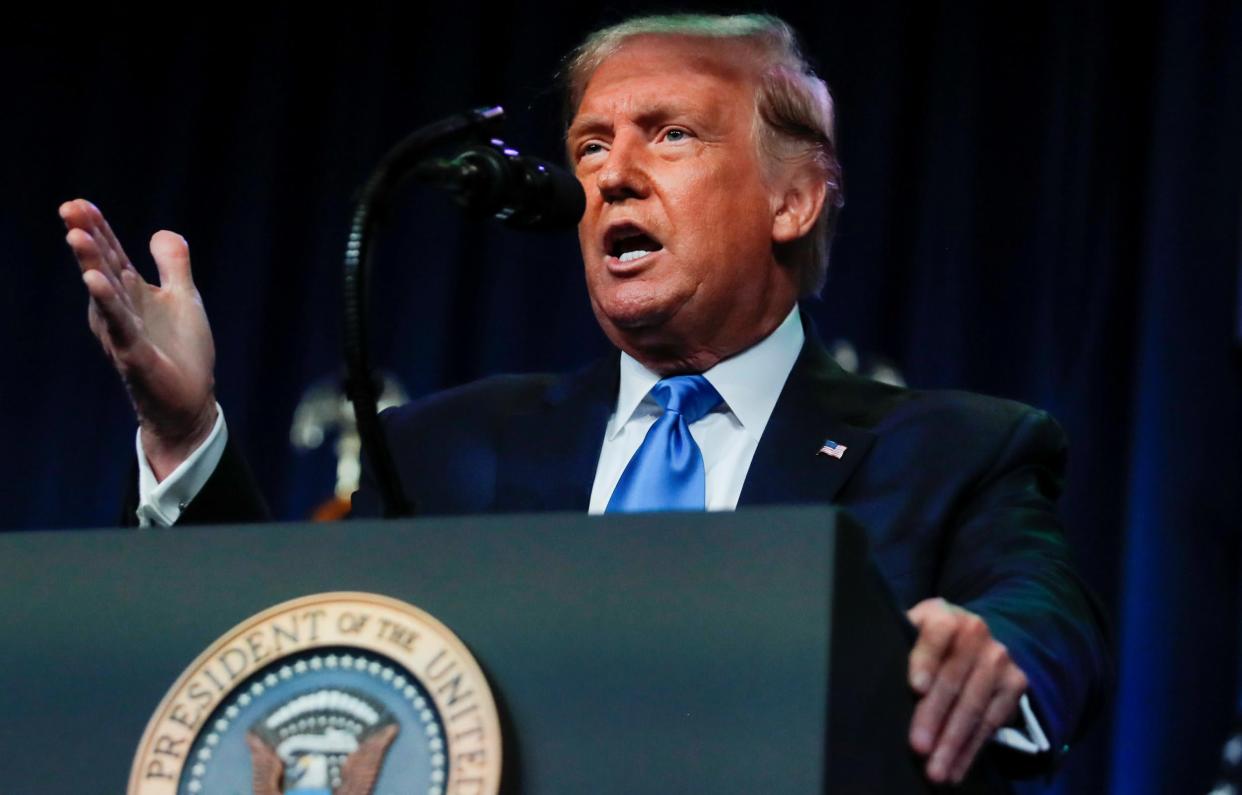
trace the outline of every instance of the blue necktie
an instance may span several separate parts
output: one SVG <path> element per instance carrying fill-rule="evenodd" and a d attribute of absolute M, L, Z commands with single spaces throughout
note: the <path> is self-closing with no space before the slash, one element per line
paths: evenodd
<path fill-rule="evenodd" d="M 606 508 L 606 512 L 634 512 L 671 510 L 700 511 L 705 509 L 705 470 L 701 452 L 687 427 L 722 403 L 722 397 L 702 375 L 684 375 L 663 379 L 653 386 L 650 394 L 665 410 L 653 425 L 623 472 Z"/>

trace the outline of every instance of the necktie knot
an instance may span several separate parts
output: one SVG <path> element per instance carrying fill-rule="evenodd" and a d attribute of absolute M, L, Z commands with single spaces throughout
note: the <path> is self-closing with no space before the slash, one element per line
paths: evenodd
<path fill-rule="evenodd" d="M 642 443 L 624 470 L 608 503 L 607 512 L 627 512 L 661 510 L 703 510 L 705 506 L 705 466 L 701 452 L 688 428 L 690 424 L 700 419 L 722 402 L 722 397 L 701 374 L 665 378 L 652 387 L 650 394 L 665 410 L 650 428 Z"/>
<path fill-rule="evenodd" d="M 687 424 L 692 424 L 705 416 L 722 403 L 722 398 L 713 386 L 701 375 L 681 375 L 662 379 L 653 386 L 650 395 L 667 411 L 672 411 L 681 414 Z"/>

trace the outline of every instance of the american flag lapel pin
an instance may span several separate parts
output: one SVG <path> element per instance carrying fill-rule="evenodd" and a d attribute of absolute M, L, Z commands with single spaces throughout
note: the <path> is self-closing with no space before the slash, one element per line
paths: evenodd
<path fill-rule="evenodd" d="M 847 450 L 847 446 L 838 443 L 832 440 L 826 440 L 818 451 L 816 455 L 826 455 L 837 459 L 841 459 Z"/>

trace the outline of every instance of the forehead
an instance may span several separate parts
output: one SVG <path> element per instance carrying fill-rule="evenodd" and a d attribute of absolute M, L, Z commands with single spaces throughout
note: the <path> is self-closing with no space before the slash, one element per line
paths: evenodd
<path fill-rule="evenodd" d="M 756 60 L 750 48 L 743 42 L 668 35 L 642 35 L 628 39 L 601 63 L 588 79 L 575 115 L 575 121 L 598 114 L 608 115 L 644 109 L 654 104 L 683 106 L 688 109 L 729 115 L 732 110 L 748 112 L 753 108 L 754 89 L 757 78 Z"/>

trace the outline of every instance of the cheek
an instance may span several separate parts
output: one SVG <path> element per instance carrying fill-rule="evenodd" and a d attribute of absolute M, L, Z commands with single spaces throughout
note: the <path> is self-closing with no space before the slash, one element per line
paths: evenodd
<path fill-rule="evenodd" d="M 597 217 L 589 207 L 578 227 L 578 238 L 581 257 L 588 286 L 592 283 L 592 279 L 598 279 L 603 269 L 602 259 L 598 249 L 598 242 L 600 234 L 600 229 Z"/>
<path fill-rule="evenodd" d="M 689 184 L 673 198 L 679 221 L 679 231 L 686 232 L 680 238 L 694 250 L 685 252 L 718 261 L 719 257 L 765 257 L 771 246 L 770 202 L 767 194 L 733 175 L 714 174 Z"/>
<path fill-rule="evenodd" d="M 596 237 L 599 224 L 598 221 L 599 213 L 596 200 L 592 197 L 590 191 L 586 192 L 587 199 L 585 211 L 577 227 L 578 239 L 584 255 L 590 250 L 587 244 Z"/>
<path fill-rule="evenodd" d="M 587 245 L 592 236 L 592 232 L 587 228 L 585 220 L 578 226 L 578 237 L 581 254 L 585 263 L 588 259 L 592 249 Z"/>

